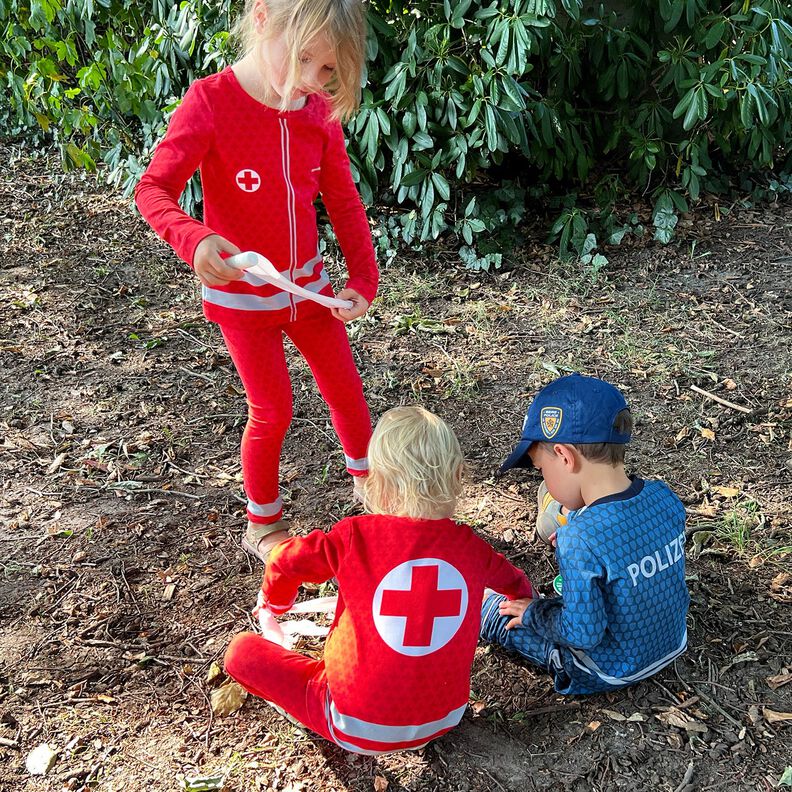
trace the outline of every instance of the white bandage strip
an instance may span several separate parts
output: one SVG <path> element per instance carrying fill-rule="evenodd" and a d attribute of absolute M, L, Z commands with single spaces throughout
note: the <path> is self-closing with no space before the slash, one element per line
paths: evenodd
<path fill-rule="evenodd" d="M 301 636 L 324 637 L 329 633 L 329 628 L 318 625 L 307 619 L 279 622 L 267 608 L 263 607 L 263 594 L 259 592 L 257 600 L 257 612 L 260 629 L 264 638 L 288 649 L 292 648 L 297 638 Z M 332 619 L 337 606 L 337 596 L 333 596 L 314 599 L 294 604 L 289 611 L 293 613 L 323 613 Z"/>
<path fill-rule="evenodd" d="M 314 293 L 296 284 L 282 273 L 265 257 L 253 251 L 247 251 L 225 259 L 226 264 L 248 271 L 283 290 L 318 303 L 330 308 L 341 308 L 348 309 L 353 307 L 353 303 L 349 301 Z"/>

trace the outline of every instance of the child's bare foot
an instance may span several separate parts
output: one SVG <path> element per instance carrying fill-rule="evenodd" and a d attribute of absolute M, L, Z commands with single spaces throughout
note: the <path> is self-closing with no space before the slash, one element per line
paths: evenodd
<path fill-rule="evenodd" d="M 245 535 L 241 542 L 243 549 L 265 563 L 268 555 L 274 547 L 282 541 L 288 538 L 288 523 L 284 520 L 279 520 L 274 523 L 263 525 L 255 523 L 249 521 Z"/>

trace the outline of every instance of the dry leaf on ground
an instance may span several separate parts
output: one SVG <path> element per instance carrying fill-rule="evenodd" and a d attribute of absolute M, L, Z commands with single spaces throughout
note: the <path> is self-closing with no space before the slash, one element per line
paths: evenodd
<path fill-rule="evenodd" d="M 792 574 L 785 572 L 781 572 L 771 581 L 770 592 L 770 597 L 779 602 L 784 603 L 792 603 Z"/>
<path fill-rule="evenodd" d="M 211 693 L 211 702 L 212 712 L 219 717 L 224 717 L 236 711 L 241 708 L 247 696 L 247 692 L 236 682 L 230 681 L 220 687 Z"/>
<path fill-rule="evenodd" d="M 736 497 L 740 493 L 739 489 L 735 487 L 721 486 L 713 486 L 712 491 L 718 494 L 728 498 Z"/>
<path fill-rule="evenodd" d="M 211 683 L 217 679 L 222 673 L 222 670 L 219 664 L 215 660 L 211 664 L 206 676 L 206 682 Z"/>
<path fill-rule="evenodd" d="M 768 686 L 772 689 L 776 689 L 792 681 L 792 673 L 786 672 L 767 678 Z"/>
<path fill-rule="evenodd" d="M 662 722 L 670 726 L 684 729 L 689 732 L 705 733 L 708 729 L 705 725 L 688 716 L 676 708 L 673 707 L 664 712 L 658 713 L 654 716 Z"/>
<path fill-rule="evenodd" d="M 641 713 L 635 712 L 628 716 L 626 716 L 621 713 L 607 709 L 602 709 L 601 712 L 612 720 L 619 722 L 636 722 L 645 721 L 646 719 Z"/>

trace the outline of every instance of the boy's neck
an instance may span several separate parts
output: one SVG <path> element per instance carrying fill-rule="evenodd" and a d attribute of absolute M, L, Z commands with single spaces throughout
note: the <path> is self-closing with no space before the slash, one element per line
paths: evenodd
<path fill-rule="evenodd" d="M 588 463 L 581 472 L 581 495 L 586 507 L 599 500 L 623 492 L 631 486 L 631 479 L 627 476 L 623 464 L 612 466 L 608 464 L 596 463 Z"/>

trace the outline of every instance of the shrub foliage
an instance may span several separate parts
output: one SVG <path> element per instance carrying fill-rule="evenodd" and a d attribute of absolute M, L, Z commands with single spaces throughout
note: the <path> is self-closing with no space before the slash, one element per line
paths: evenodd
<path fill-rule="evenodd" d="M 611 243 L 637 228 L 635 221 L 616 223 L 610 209 L 616 199 L 634 190 L 653 195 L 655 235 L 663 241 L 671 237 L 677 214 L 706 191 L 719 191 L 745 175 L 792 171 L 792 8 L 786 0 L 615 2 L 582 5 L 581 0 L 447 0 L 443 2 L 370 0 L 369 71 L 361 110 L 349 124 L 350 154 L 364 201 L 390 208 L 384 237 L 412 242 L 433 238 L 450 228 L 467 247 L 483 232 L 518 224 L 528 202 L 549 193 L 568 196 L 552 229 L 564 253 L 596 256 L 591 232 L 594 215 Z M 218 69 L 234 58 L 227 34 L 231 10 L 229 0 L 148 0 L 6 0 L 0 8 L 0 75 L 6 99 L 0 107 L 0 131 L 55 142 L 67 167 L 92 167 L 103 158 L 112 181 L 130 191 L 190 80 Z M 492 260 L 464 247 L 469 265 L 488 267 Z M 594 196 L 593 208 L 586 208 L 578 195 Z M 200 199 L 194 183 L 186 201 Z"/>

